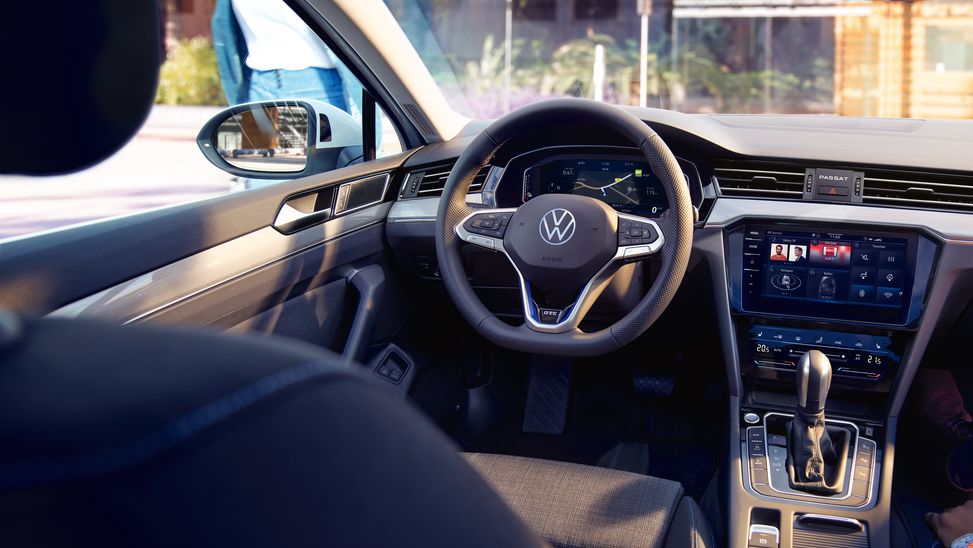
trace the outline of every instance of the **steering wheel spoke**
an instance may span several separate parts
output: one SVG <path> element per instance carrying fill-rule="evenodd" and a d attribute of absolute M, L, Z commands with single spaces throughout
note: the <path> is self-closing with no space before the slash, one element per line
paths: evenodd
<path fill-rule="evenodd" d="M 577 330 L 592 306 L 610 282 L 612 277 L 622 265 L 623 261 L 613 260 L 602 268 L 585 286 L 574 301 L 564 308 L 542 307 L 536 302 L 530 283 L 515 266 L 519 279 L 521 299 L 526 325 L 534 331 L 545 333 L 563 333 Z"/>

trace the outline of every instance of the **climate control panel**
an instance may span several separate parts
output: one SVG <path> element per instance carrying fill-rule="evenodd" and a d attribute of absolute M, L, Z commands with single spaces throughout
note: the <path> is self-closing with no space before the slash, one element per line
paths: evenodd
<path fill-rule="evenodd" d="M 824 353 L 830 359 L 835 376 L 866 381 L 881 381 L 887 372 L 897 367 L 901 357 L 892 350 L 892 341 L 889 337 L 820 330 L 755 325 L 750 328 L 748 354 L 752 365 L 761 368 L 789 371 L 794 371 L 801 356 L 809 350 L 816 349 Z"/>

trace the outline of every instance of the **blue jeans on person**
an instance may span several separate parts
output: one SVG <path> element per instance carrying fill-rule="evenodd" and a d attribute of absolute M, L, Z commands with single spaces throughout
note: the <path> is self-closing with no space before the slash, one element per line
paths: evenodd
<path fill-rule="evenodd" d="M 287 70 L 279 69 L 260 71 L 256 70 L 252 71 L 249 82 L 248 101 L 271 101 L 281 99 L 313 99 L 322 100 L 350 114 L 341 78 L 337 69 L 329 69 L 312 67 L 299 70 Z M 284 182 L 279 180 L 245 179 L 242 184 L 245 189 L 258 188 Z"/>
<path fill-rule="evenodd" d="M 337 69 L 329 69 L 313 67 L 299 70 L 285 70 L 279 69 L 260 71 L 254 70 L 250 76 L 248 101 L 262 101 L 282 99 L 315 99 L 325 101 L 351 114 L 347 104 L 341 78 Z"/>

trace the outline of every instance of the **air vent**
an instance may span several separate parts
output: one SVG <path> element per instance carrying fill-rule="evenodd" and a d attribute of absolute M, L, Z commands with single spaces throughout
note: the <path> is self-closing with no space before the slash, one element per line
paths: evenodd
<path fill-rule="evenodd" d="M 968 176 L 919 172 L 865 169 L 863 203 L 898 207 L 914 207 L 928 209 L 955 210 L 973 212 L 973 176 Z"/>
<path fill-rule="evenodd" d="M 433 166 L 411 172 L 402 187 L 401 198 L 421 198 L 441 196 L 443 189 L 454 164 L 447 165 Z M 470 187 L 469 193 L 480 192 L 489 172 L 489 166 L 480 170 Z"/>
<path fill-rule="evenodd" d="M 730 197 L 742 197 L 802 200 L 805 169 L 790 163 L 716 160 L 714 170 L 721 194 Z"/>

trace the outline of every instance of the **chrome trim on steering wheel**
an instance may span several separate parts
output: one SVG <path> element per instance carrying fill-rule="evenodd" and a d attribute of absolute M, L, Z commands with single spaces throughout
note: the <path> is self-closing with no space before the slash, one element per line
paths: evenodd
<path fill-rule="evenodd" d="M 659 237 L 649 244 L 618 246 L 616 253 L 589 281 L 582 290 L 575 302 L 564 309 L 557 323 L 550 324 L 541 322 L 536 314 L 539 308 L 531 296 L 530 285 L 505 248 L 503 239 L 470 233 L 464 226 L 468 220 L 477 215 L 496 213 L 514 213 L 518 208 L 478 208 L 461 220 L 455 228 L 455 232 L 464 242 L 494 251 L 503 253 L 514 269 L 518 276 L 525 322 L 532 330 L 544 333 L 563 333 L 577 329 L 591 307 L 603 291 L 619 268 L 626 263 L 643 259 L 655 254 L 660 250 L 665 241 L 663 234 L 658 224 L 652 219 L 616 212 L 619 219 L 626 219 L 651 225 Z"/>

